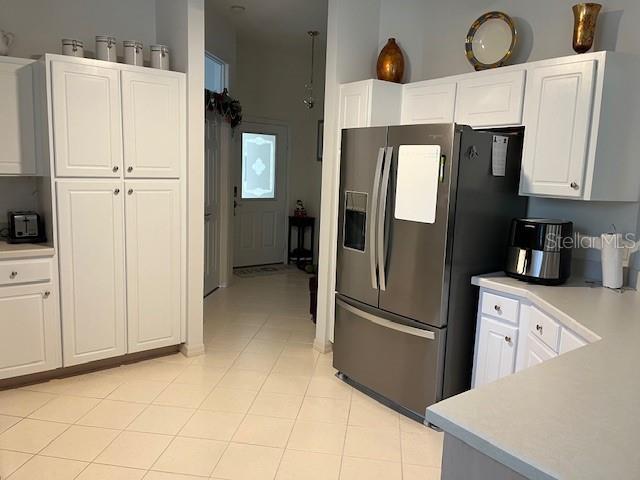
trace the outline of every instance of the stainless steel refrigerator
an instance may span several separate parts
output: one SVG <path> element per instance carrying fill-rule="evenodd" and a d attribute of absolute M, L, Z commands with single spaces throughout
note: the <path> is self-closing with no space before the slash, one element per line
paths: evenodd
<path fill-rule="evenodd" d="M 470 281 L 472 275 L 502 270 L 511 218 L 525 216 L 527 201 L 518 195 L 522 142 L 522 130 L 480 131 L 453 124 L 438 124 L 346 129 L 342 133 L 339 223 L 334 344 L 334 365 L 341 378 L 409 416 L 422 420 L 427 406 L 468 389 L 470 385 L 476 317 L 477 293 Z"/>

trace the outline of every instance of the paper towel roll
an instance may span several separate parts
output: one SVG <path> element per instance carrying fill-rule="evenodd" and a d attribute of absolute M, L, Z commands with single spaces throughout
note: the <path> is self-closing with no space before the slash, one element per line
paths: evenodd
<path fill-rule="evenodd" d="M 602 274 L 602 282 L 604 287 L 615 289 L 623 288 L 623 270 L 624 248 L 622 234 L 601 234 L 601 252 Z"/>

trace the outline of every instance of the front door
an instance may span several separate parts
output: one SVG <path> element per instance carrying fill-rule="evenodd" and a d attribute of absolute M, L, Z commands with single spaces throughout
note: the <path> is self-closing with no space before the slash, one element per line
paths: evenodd
<path fill-rule="evenodd" d="M 220 164 L 220 149 L 221 119 L 214 113 L 207 110 L 205 120 L 205 194 L 204 217 L 204 233 L 205 237 L 204 248 L 204 295 L 207 295 L 220 286 L 220 220 L 219 216 L 220 208 L 219 178 Z"/>
<path fill-rule="evenodd" d="M 258 123 L 244 123 L 236 134 L 235 146 L 236 150 L 234 197 L 234 267 L 280 263 L 284 261 L 285 251 L 286 177 L 287 131 L 286 126 Z"/>

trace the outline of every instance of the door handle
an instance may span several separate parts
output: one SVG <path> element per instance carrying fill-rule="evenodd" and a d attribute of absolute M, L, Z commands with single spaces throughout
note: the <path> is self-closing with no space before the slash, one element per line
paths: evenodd
<path fill-rule="evenodd" d="M 203 216 L 206 218 L 212 217 L 211 216 L 212 214 L 211 213 L 207 213 Z"/>
<path fill-rule="evenodd" d="M 385 319 L 361 310 L 339 299 L 336 299 L 337 306 L 361 318 L 383 327 L 391 329 L 411 335 L 420 337 L 431 340 L 435 340 L 435 334 L 431 331 L 408 326 Z"/>
<path fill-rule="evenodd" d="M 371 210 L 368 231 L 368 236 L 370 259 L 370 266 L 371 284 L 373 289 L 378 289 L 378 283 L 376 265 L 375 231 L 377 211 L 379 200 L 379 194 L 383 163 L 385 155 L 385 148 L 381 147 L 378 152 L 377 160 L 372 190 Z"/>
<path fill-rule="evenodd" d="M 390 172 L 393 154 L 393 147 L 386 147 L 385 159 L 381 190 L 379 202 L 377 230 L 377 241 L 378 267 L 380 287 L 381 292 L 386 290 L 386 273 L 385 268 L 386 254 L 385 223 L 388 189 L 390 176 Z"/>

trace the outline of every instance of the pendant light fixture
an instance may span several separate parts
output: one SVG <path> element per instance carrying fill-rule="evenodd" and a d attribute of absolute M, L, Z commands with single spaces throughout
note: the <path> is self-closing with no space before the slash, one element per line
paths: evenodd
<path fill-rule="evenodd" d="M 306 97 L 305 95 L 304 102 L 305 106 L 309 109 L 313 108 L 315 103 L 315 99 L 313 93 L 314 62 L 315 46 L 315 38 L 319 35 L 319 31 L 309 31 L 307 32 L 311 39 L 311 57 L 310 78 L 309 83 L 305 85 Z"/>

